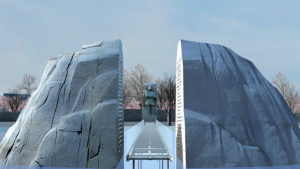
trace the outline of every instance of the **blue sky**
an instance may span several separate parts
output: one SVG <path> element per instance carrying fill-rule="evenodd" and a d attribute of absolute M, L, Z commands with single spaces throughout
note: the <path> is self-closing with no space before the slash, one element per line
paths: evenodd
<path fill-rule="evenodd" d="M 153 76 L 157 77 L 164 73 L 175 73 L 175 66 L 177 42 L 181 39 L 221 44 L 232 49 L 242 56 L 252 61 L 269 81 L 279 72 L 285 74 L 296 87 L 300 90 L 300 0 L 253 0 L 249 1 L 241 0 L 186 0 L 182 1 L 160 0 L 124 0 L 120 1 L 96 0 L 53 0 L 49 1 L 35 0 L 22 1 L 0 0 L 0 67 L 2 71 L 0 71 L 0 92 L 4 92 L 14 87 L 22 78 L 23 74 L 28 72 L 34 74 L 39 81 L 48 59 L 54 55 L 73 52 L 80 49 L 81 45 L 105 40 L 122 39 L 125 69 L 129 69 L 139 63 L 143 64 Z"/>

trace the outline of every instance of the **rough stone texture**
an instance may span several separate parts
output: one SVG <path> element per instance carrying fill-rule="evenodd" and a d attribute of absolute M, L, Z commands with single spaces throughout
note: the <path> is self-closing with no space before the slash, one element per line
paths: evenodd
<path fill-rule="evenodd" d="M 15 124 L 9 129 L 2 142 L 0 148 L 0 163 L 6 167 L 13 166 L 45 166 L 95 168 L 114 168 L 119 162 L 123 154 L 123 106 L 122 102 L 123 66 L 121 40 L 116 40 L 83 46 L 83 49 L 74 53 L 51 58 L 46 67 L 39 86 L 32 96 L 20 115 Z"/>
<path fill-rule="evenodd" d="M 239 56 L 230 49 L 223 46 L 203 43 L 199 43 L 181 40 L 178 45 L 177 58 L 177 91 L 176 134 L 176 152 L 178 160 L 177 167 L 182 162 L 186 168 L 215 167 L 267 166 L 288 165 L 300 163 L 300 131 L 293 115 L 283 98 L 275 87 L 271 85 L 256 68 L 253 63 Z"/>

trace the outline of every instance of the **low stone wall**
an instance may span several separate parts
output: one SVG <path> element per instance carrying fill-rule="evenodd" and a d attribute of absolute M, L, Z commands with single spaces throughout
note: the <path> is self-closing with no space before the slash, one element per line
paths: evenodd
<path fill-rule="evenodd" d="M 299 114 L 298 112 L 294 114 L 294 116 L 299 124 L 300 122 L 300 112 Z"/>
<path fill-rule="evenodd" d="M 124 112 L 124 121 L 127 122 L 133 122 L 140 121 L 142 120 L 142 116 L 141 109 L 125 109 Z M 167 120 L 167 111 L 165 110 L 157 110 L 157 120 L 162 122 L 166 122 Z M 171 121 L 174 122 L 175 122 L 175 111 L 172 111 L 172 116 Z"/>
<path fill-rule="evenodd" d="M 124 109 L 124 121 L 127 122 L 135 122 L 140 121 L 142 120 L 142 116 L 141 109 Z"/>
<path fill-rule="evenodd" d="M 142 116 L 141 111 L 140 109 L 125 109 L 124 112 L 124 121 L 127 122 L 137 122 L 142 120 Z M 16 121 L 20 113 L 21 112 L 0 112 L 0 122 L 3 122 Z M 167 111 L 163 110 L 157 110 L 158 112 L 157 120 L 159 121 L 166 122 L 167 120 Z M 172 111 L 172 122 L 175 122 L 175 111 Z"/>
<path fill-rule="evenodd" d="M 162 122 L 163 121 L 167 121 L 167 111 L 165 110 L 157 110 L 157 120 Z M 175 111 L 174 109 L 171 113 L 171 122 L 175 122 Z"/>
<path fill-rule="evenodd" d="M 21 112 L 0 112 L 0 122 L 7 122 L 16 121 L 20 113 Z"/>

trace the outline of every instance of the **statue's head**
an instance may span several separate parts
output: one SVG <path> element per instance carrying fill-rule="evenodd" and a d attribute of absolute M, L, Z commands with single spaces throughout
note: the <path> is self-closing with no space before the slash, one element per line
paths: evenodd
<path fill-rule="evenodd" d="M 152 91 L 152 86 L 150 84 L 147 89 L 149 90 L 147 91 Z"/>

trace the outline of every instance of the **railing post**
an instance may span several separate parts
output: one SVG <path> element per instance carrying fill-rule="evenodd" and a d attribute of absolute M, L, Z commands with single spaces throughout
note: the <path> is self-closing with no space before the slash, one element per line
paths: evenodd
<path fill-rule="evenodd" d="M 169 160 L 167 160 L 167 169 L 169 169 Z"/>
<path fill-rule="evenodd" d="M 135 160 L 133 160 L 133 169 L 135 169 Z"/>

